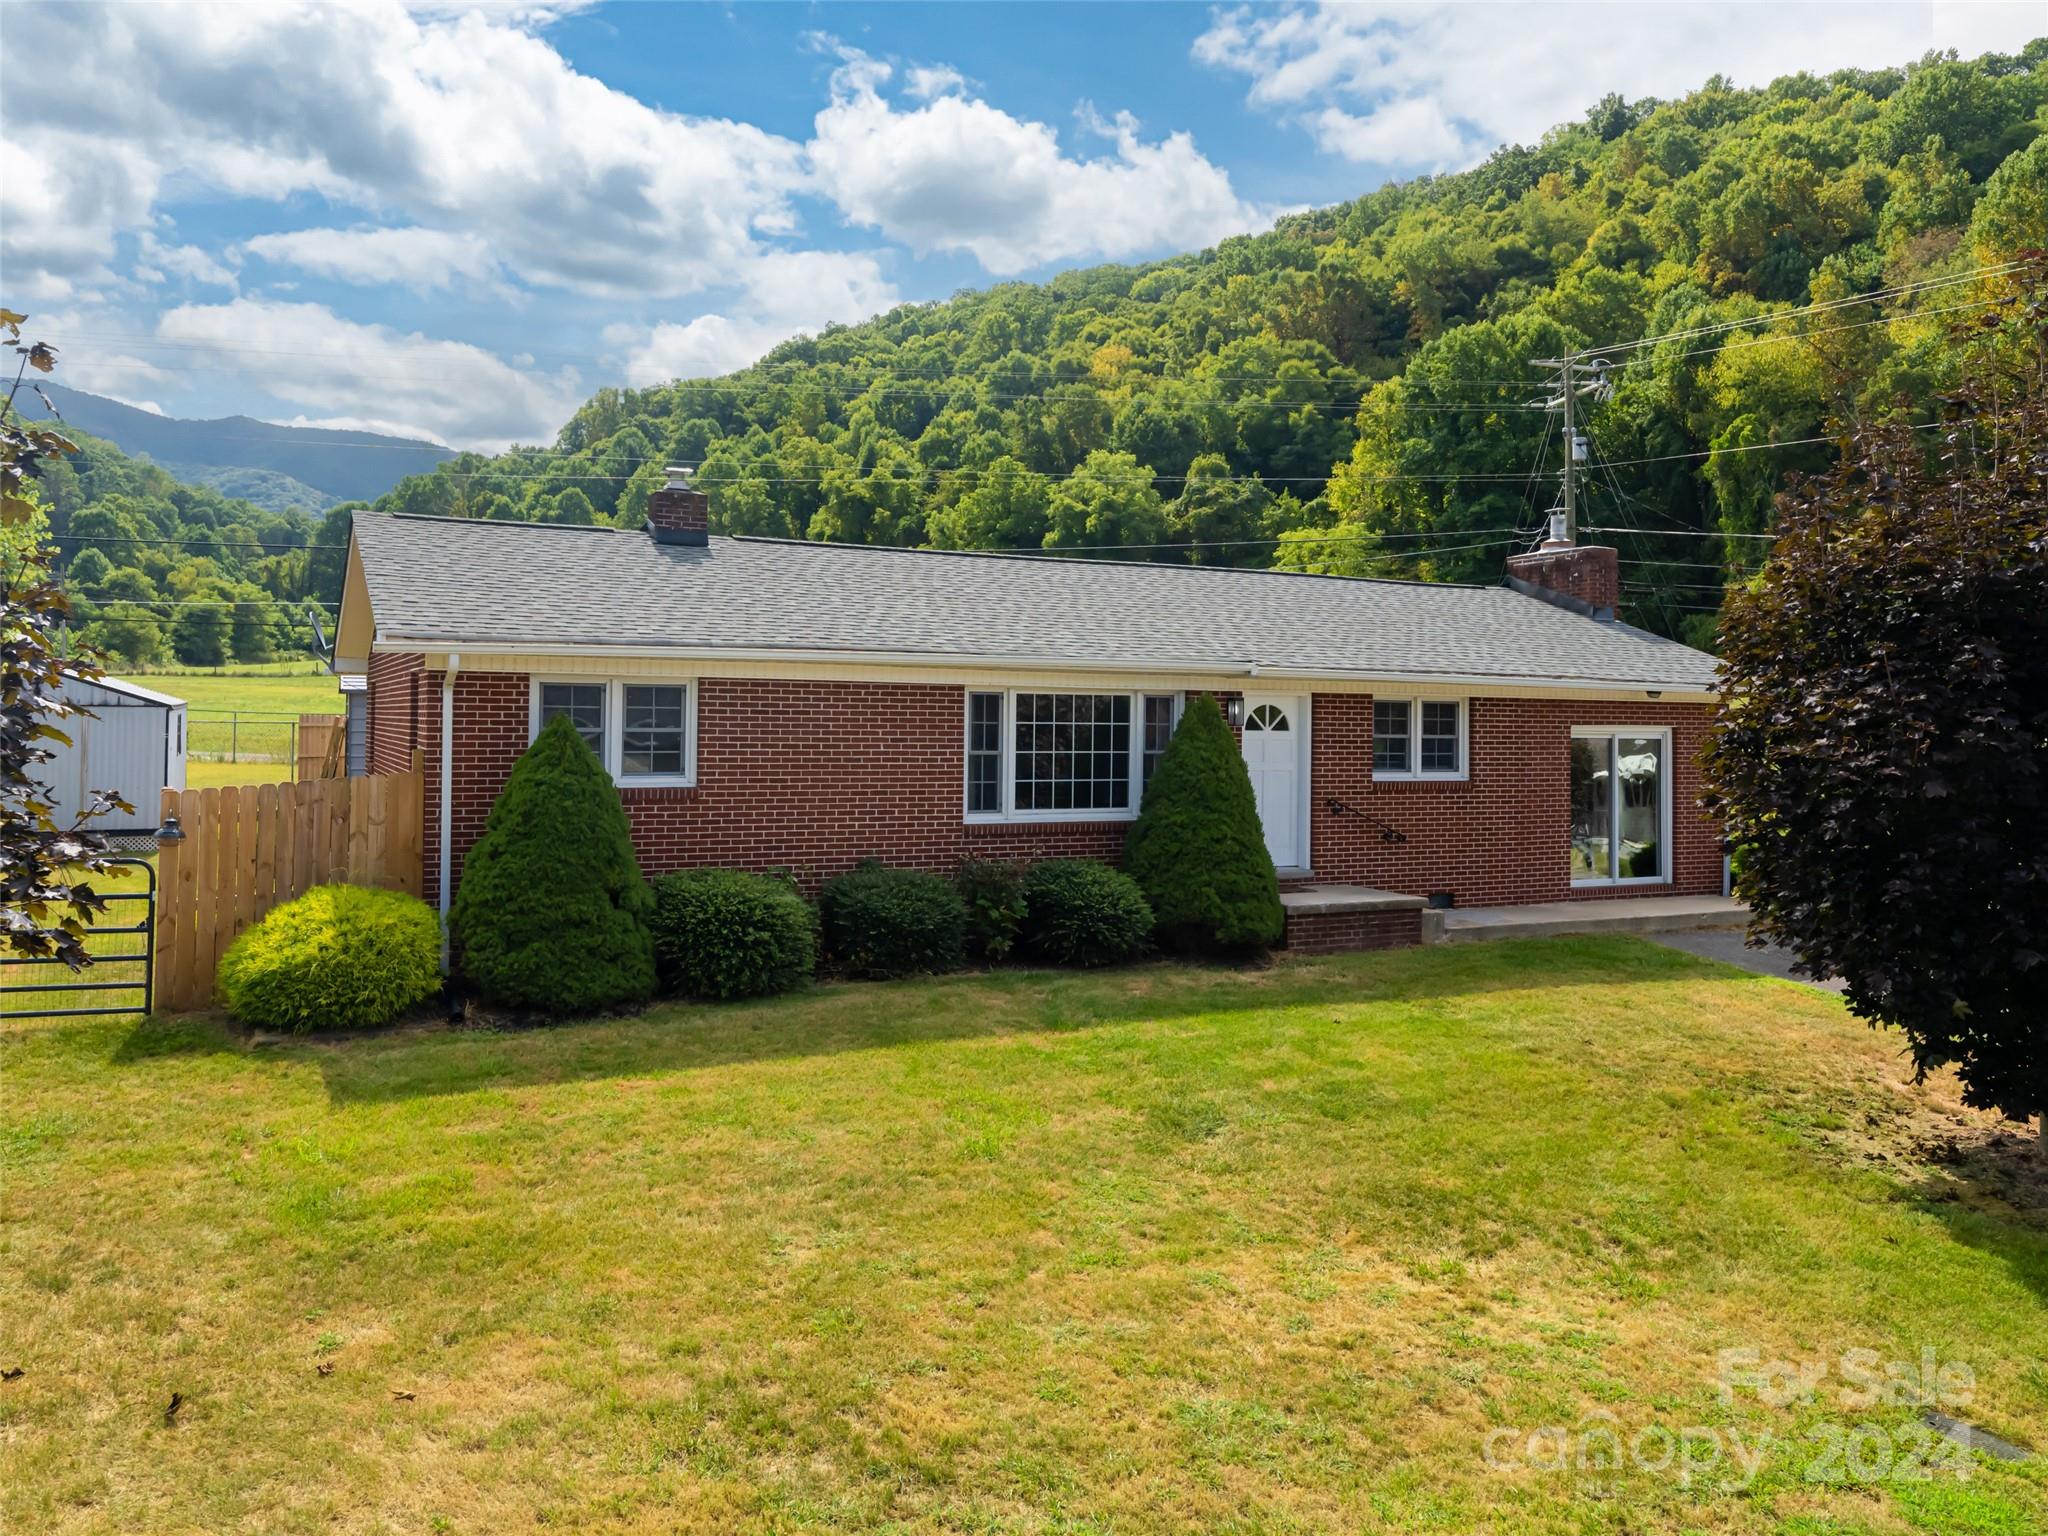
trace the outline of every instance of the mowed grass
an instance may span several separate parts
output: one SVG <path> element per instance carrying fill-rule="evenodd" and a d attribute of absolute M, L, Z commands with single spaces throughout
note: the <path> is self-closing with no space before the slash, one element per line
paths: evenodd
<path fill-rule="evenodd" d="M 188 758 L 186 765 L 186 787 L 196 789 L 214 788 L 229 785 L 249 785 L 292 782 L 294 775 L 294 764 L 287 762 L 221 762 Z"/>
<path fill-rule="evenodd" d="M 1957 1173 L 1916 1163 L 1905 1127 L 1956 1113 L 1948 1086 L 1911 1087 L 1897 1050 L 1824 995 L 1625 939 L 1581 939 L 1291 961 L 1254 971 L 1151 966 L 1094 977 L 1021 972 L 892 985 L 830 985 L 793 999 L 508 1032 L 418 1029 L 374 1039 L 250 1046 L 213 1019 L 13 1027 L 0 1042 L 5 1186 L 0 1406 L 0 1524 L 17 1531 L 1787 1532 L 2034 1533 L 2048 1527 L 2048 1478 L 2040 1463 L 1871 1478 L 1878 1444 L 1924 1450 L 1910 1405 L 1844 1406 L 1836 1376 L 1786 1407 L 1716 1391 L 1717 1351 L 1827 1363 L 1856 1348 L 1917 1365 L 1924 1349 L 1976 1373 L 1962 1416 L 2025 1444 L 2048 1445 L 2048 1231 Z M 1527 1433 L 1547 1425 L 1771 1437 L 1759 1470 L 1529 1466 Z M 1869 1426 L 1854 1467 L 1826 1455 L 1829 1426 Z"/>
<path fill-rule="evenodd" d="M 343 709 L 335 678 L 316 662 L 288 662 L 219 670 L 167 671 L 111 675 L 124 677 L 150 689 L 185 700 L 191 710 L 211 714 L 230 711 L 258 715 L 337 714 Z"/>

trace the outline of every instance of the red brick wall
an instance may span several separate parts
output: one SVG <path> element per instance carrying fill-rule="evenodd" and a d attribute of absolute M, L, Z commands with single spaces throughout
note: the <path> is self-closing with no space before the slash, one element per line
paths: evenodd
<path fill-rule="evenodd" d="M 623 790 L 643 869 L 650 874 L 696 865 L 791 869 L 807 887 L 868 857 L 945 873 L 964 855 L 1010 859 L 1120 856 L 1125 823 L 964 824 L 962 811 L 964 689 L 951 686 L 713 678 L 702 683 L 698 705 L 698 782 L 694 787 Z M 1707 720 L 1705 707 L 1641 702 L 1613 704 L 1474 699 L 1470 723 L 1471 778 L 1460 782 L 1372 782 L 1369 697 L 1359 695 L 1317 695 L 1314 700 L 1311 856 L 1315 877 L 1418 894 L 1450 889 L 1463 906 L 1573 897 L 1568 870 L 1568 749 L 1571 724 L 1671 725 L 1674 744 L 1674 885 L 1619 888 L 1622 895 L 1719 891 L 1721 854 L 1714 826 L 1691 808 L 1700 788 L 1696 756 Z M 529 732 L 528 679 L 523 675 L 462 673 L 457 677 L 454 848 L 457 873 Z M 426 759 L 427 896 L 435 899 L 439 804 L 439 674 L 418 675 L 417 742 Z M 1386 846 L 1366 822 L 1325 809 L 1333 795 L 1406 830 L 1406 845 Z M 373 729 L 380 690 L 373 671 Z"/>
<path fill-rule="evenodd" d="M 1458 781 L 1374 780 L 1371 771 L 1371 699 L 1365 696 L 1319 694 L 1313 698 L 1311 864 L 1318 878 L 1421 895 L 1450 890 L 1461 906 L 1498 905 L 1592 897 L 1720 893 L 1722 862 L 1718 827 L 1695 807 L 1702 786 L 1698 758 L 1710 717 L 1707 706 L 1638 700 L 1612 703 L 1474 698 L 1468 723 L 1469 779 Z M 1572 725 L 1616 724 L 1672 728 L 1673 883 L 1665 885 L 1572 889 L 1569 871 L 1569 745 Z M 1371 823 L 1327 809 L 1332 796 L 1385 821 L 1408 835 L 1405 844 L 1387 844 Z"/>
<path fill-rule="evenodd" d="M 1299 953 L 1335 953 L 1414 946 L 1421 942 L 1421 912 L 1413 910 L 1400 912 L 1369 912 L 1288 914 L 1283 946 Z"/>
<path fill-rule="evenodd" d="M 368 773 L 389 774 L 407 771 L 420 729 L 419 713 L 423 705 L 419 695 L 422 677 L 420 656 L 411 654 L 373 653 L 368 664 L 368 708 L 369 714 Z"/>

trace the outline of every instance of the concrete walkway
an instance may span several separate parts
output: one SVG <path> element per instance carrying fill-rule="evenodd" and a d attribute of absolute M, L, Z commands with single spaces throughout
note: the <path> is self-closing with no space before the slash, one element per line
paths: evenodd
<path fill-rule="evenodd" d="M 1558 902 L 1491 908 L 1455 908 L 1425 913 L 1425 942 L 1461 943 L 1506 938 L 1550 937 L 1565 934 L 1631 933 L 1648 935 L 1707 930 L 1732 930 L 1739 934 L 1747 922 L 1747 908 L 1731 898 L 1716 896 L 1647 896 L 1598 900 Z"/>

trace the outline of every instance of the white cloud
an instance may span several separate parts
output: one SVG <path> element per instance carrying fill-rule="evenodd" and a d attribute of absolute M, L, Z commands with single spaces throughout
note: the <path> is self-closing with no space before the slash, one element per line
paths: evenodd
<path fill-rule="evenodd" d="M 495 450 L 514 442 L 549 441 L 580 400 L 579 383 L 572 369 L 550 377 L 517 368 L 480 347 L 343 319 L 322 305 L 244 298 L 223 305 L 183 305 L 159 317 L 157 338 L 181 344 L 181 360 L 197 362 L 218 375 L 243 375 L 249 389 L 301 408 L 310 424 L 377 424 L 375 429 L 420 436 L 459 446 Z"/>
<path fill-rule="evenodd" d="M 1326 107 L 1308 119 L 1308 125 L 1320 148 L 1354 161 L 1446 169 L 1466 162 L 1471 151 L 1465 135 L 1449 119 L 1438 102 L 1423 97 L 1389 102 L 1361 116 L 1336 107 Z"/>
<path fill-rule="evenodd" d="M 969 83 L 964 75 L 950 66 L 912 66 L 906 72 L 905 87 L 907 94 L 920 101 L 929 101 L 938 97 L 965 91 Z"/>
<path fill-rule="evenodd" d="M 1205 245 L 1266 223 L 1269 216 L 1237 197 L 1226 173 L 1203 156 L 1185 132 L 1146 144 L 1133 117 L 1121 113 L 1108 127 L 1115 153 L 1089 161 L 1063 155 L 1053 129 L 955 93 L 902 111 L 880 94 L 893 72 L 887 63 L 841 48 L 843 63 L 832 78 L 832 103 L 818 115 L 808 149 L 816 187 L 857 224 L 877 229 L 921 252 L 968 250 L 991 272 L 1007 275 L 1046 263 L 1088 256 L 1116 258 Z"/>
<path fill-rule="evenodd" d="M 396 284 L 417 290 L 451 287 L 459 280 L 488 283 L 498 267 L 484 236 L 411 227 L 393 228 L 360 227 L 348 229 L 309 229 L 256 236 L 243 242 L 245 249 L 269 262 L 293 266 L 315 275 L 360 285 Z"/>
<path fill-rule="evenodd" d="M 713 377 L 743 367 L 795 334 L 814 333 L 830 323 L 854 323 L 893 307 L 900 299 L 873 256 L 854 253 L 784 252 L 765 255 L 750 272 L 746 287 L 727 313 L 706 314 L 687 322 L 660 322 L 647 332 L 628 326 L 607 327 L 603 339 L 624 354 L 627 382 L 638 388 L 682 378 Z"/>
<path fill-rule="evenodd" d="M 1577 118 L 1609 91 L 1635 98 L 1679 96 L 1718 72 L 1743 85 L 1758 85 L 1785 73 L 1899 65 L 1933 48 L 2014 51 L 2045 29 L 2039 4 L 1855 4 L 1745 3 L 1450 5 L 1329 3 L 1217 12 L 1192 47 L 1197 61 L 1248 77 L 1250 102 L 1294 116 L 1327 151 L 1400 171 L 1470 166 L 1504 142 L 1534 142 L 1552 125 Z"/>
<path fill-rule="evenodd" d="M 138 240 L 139 260 L 135 273 L 145 281 L 160 282 L 168 275 L 179 276 L 202 284 L 238 289 L 236 273 L 196 245 L 165 246 L 151 231 L 144 231 Z"/>
<path fill-rule="evenodd" d="M 10 7 L 8 55 L 40 62 L 10 75 L 5 105 L 7 259 L 11 285 L 22 274 L 69 284 L 102 280 L 119 231 L 141 228 L 168 189 L 276 199 L 301 192 L 439 229 L 486 236 L 503 262 L 527 280 L 602 294 L 677 294 L 731 278 L 756 251 L 756 236 L 790 229 L 789 195 L 803 180 L 799 146 L 743 123 L 662 112 L 573 69 L 551 45 L 522 26 L 522 12 L 421 18 L 386 0 L 344 7 L 47 5 Z"/>

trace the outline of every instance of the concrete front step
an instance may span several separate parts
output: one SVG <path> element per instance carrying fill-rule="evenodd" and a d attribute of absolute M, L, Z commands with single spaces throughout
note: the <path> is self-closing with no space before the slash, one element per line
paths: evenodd
<path fill-rule="evenodd" d="M 1748 921 L 1748 908 L 1732 898 L 1716 896 L 1649 896 L 1543 903 L 1508 907 L 1429 910 L 1422 915 L 1422 940 L 1427 943 L 1462 943 L 1504 938 L 1548 937 L 1567 934 L 1652 933 L 1744 929 Z"/>
<path fill-rule="evenodd" d="M 1357 886 L 1309 883 L 1282 890 L 1280 899 L 1287 918 L 1283 946 L 1296 952 L 1325 953 L 1412 946 L 1421 943 L 1425 902 L 1421 897 Z"/>

